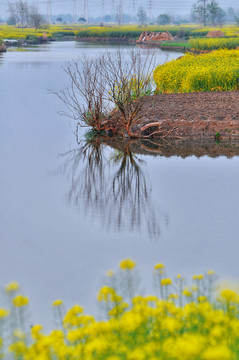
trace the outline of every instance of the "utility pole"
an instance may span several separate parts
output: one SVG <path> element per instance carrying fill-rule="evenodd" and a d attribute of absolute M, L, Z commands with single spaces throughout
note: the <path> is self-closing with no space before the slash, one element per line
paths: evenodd
<path fill-rule="evenodd" d="M 153 22 L 152 21 L 152 6 L 153 8 L 152 0 L 148 0 L 148 15 L 149 23 Z"/>
<path fill-rule="evenodd" d="M 88 4 L 88 0 L 84 0 L 83 5 L 83 15 L 82 17 L 86 19 L 86 23 L 90 22 L 89 21 L 89 15 Z"/>
<path fill-rule="evenodd" d="M 73 23 L 77 22 L 77 9 L 76 0 L 73 0 L 73 8 L 72 17 Z"/>
<path fill-rule="evenodd" d="M 52 22 L 52 9 L 51 0 L 47 0 L 47 15 L 48 23 L 51 24 Z"/>
<path fill-rule="evenodd" d="M 101 0 L 101 22 L 104 23 L 105 11 L 105 1 L 103 0 Z"/>
<path fill-rule="evenodd" d="M 132 15 L 133 17 L 136 16 L 136 0 L 132 0 Z"/>
<path fill-rule="evenodd" d="M 112 1 L 111 4 L 111 16 L 113 22 L 115 19 L 116 12 L 115 5 L 115 0 L 110 0 Z"/>
<path fill-rule="evenodd" d="M 123 5 L 122 0 L 119 0 L 119 20 L 120 26 L 122 23 L 123 18 L 122 20 L 123 17 Z"/>

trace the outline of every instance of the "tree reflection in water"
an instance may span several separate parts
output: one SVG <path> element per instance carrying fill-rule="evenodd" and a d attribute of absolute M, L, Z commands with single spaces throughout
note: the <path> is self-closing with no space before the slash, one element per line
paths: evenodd
<path fill-rule="evenodd" d="M 108 228 L 113 228 L 119 230 L 141 231 L 144 226 L 151 237 L 158 238 L 160 233 L 159 222 L 156 220 L 155 213 L 151 198 L 151 188 L 141 167 L 143 161 L 132 152 L 131 147 L 132 140 L 122 143 L 120 148 L 113 148 L 113 154 L 109 154 L 109 148 L 106 143 L 102 142 L 100 138 L 93 138 L 95 139 L 79 142 L 79 148 L 70 151 L 59 156 L 64 157 L 64 162 L 59 169 L 72 181 L 67 196 L 68 202 L 73 203 L 78 207 L 85 212 L 90 211 L 93 217 L 96 214 L 100 216 L 102 224 Z"/>

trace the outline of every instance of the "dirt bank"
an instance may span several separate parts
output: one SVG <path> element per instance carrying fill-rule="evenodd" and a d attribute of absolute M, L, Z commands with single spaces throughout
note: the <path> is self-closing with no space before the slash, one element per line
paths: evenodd
<path fill-rule="evenodd" d="M 6 52 L 6 48 L 5 44 L 1 44 L 0 47 L 0 52 Z"/>
<path fill-rule="evenodd" d="M 181 139 L 163 139 L 165 140 L 157 139 L 128 139 L 130 140 L 122 139 L 114 139 L 104 139 L 103 143 L 110 146 L 119 151 L 129 153 L 156 156 L 160 155 L 165 157 L 178 156 L 184 158 L 195 156 L 199 158 L 206 155 L 215 158 L 221 156 L 226 156 L 227 158 L 231 158 L 235 156 L 239 156 L 239 141 L 224 141 L 216 142 L 215 140 L 205 139 L 197 140 L 185 139 L 179 140 Z"/>
<path fill-rule="evenodd" d="M 135 131 L 140 131 L 144 136 L 150 133 L 159 132 L 160 137 L 177 138 L 212 138 L 219 137 L 222 139 L 230 139 L 239 138 L 239 91 L 233 91 L 229 92 L 207 92 L 183 94 L 165 94 L 146 97 L 141 112 L 141 117 L 138 122 L 134 127 Z M 150 122 L 153 125 L 149 127 Z"/>

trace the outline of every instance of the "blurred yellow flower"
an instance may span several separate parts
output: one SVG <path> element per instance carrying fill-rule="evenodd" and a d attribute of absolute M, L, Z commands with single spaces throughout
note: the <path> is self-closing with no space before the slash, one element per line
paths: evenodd
<path fill-rule="evenodd" d="M 15 307 L 21 307 L 26 306 L 29 302 L 29 301 L 28 297 L 22 295 L 18 295 L 14 298 L 13 298 L 12 302 Z"/>
<path fill-rule="evenodd" d="M 24 340 L 26 338 L 26 334 L 20 329 L 18 329 L 18 328 L 14 330 L 13 335 L 19 339 Z"/>
<path fill-rule="evenodd" d="M 165 268 L 164 264 L 160 263 L 159 263 L 155 265 L 154 268 L 156 270 Z"/>
<path fill-rule="evenodd" d="M 201 274 L 199 275 L 195 275 L 192 277 L 194 281 L 195 280 L 202 280 L 204 276 Z"/>
<path fill-rule="evenodd" d="M 9 293 L 19 290 L 20 287 L 18 283 L 16 282 L 12 282 L 8 284 L 7 284 L 5 288 L 5 290 L 8 294 Z"/>
<path fill-rule="evenodd" d="M 182 295 L 187 296 L 185 297 L 189 297 L 192 296 L 192 292 L 188 289 L 187 288 L 183 290 Z"/>
<path fill-rule="evenodd" d="M 122 270 L 133 270 L 131 269 L 135 268 L 136 264 L 137 263 L 130 259 L 124 259 L 126 260 L 122 260 L 119 265 Z"/>
<path fill-rule="evenodd" d="M 171 285 L 172 284 L 172 280 L 169 278 L 163 278 L 165 279 L 161 279 L 161 285 L 164 286 Z"/>
<path fill-rule="evenodd" d="M 63 303 L 64 302 L 60 299 L 58 299 L 56 300 L 52 303 L 53 308 L 54 307 L 61 306 Z"/>
<path fill-rule="evenodd" d="M 114 273 L 113 271 L 109 269 L 106 274 L 108 277 L 111 277 L 115 274 Z"/>
<path fill-rule="evenodd" d="M 214 275 L 215 273 L 215 271 L 213 270 L 208 270 L 207 274 L 208 272 L 208 275 Z"/>
<path fill-rule="evenodd" d="M 8 312 L 10 311 L 3 308 L 0 308 L 0 318 L 4 318 L 8 316 L 10 312 Z"/>

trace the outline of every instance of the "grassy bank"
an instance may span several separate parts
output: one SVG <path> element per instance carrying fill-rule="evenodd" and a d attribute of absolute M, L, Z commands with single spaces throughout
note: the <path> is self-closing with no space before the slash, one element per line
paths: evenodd
<path fill-rule="evenodd" d="M 216 292 L 214 271 L 210 270 L 205 274 L 198 274 L 193 276 L 191 282 L 186 281 L 180 274 L 171 279 L 167 276 L 164 265 L 160 263 L 156 264 L 152 270 L 157 295 L 143 296 L 138 293 L 138 275 L 135 262 L 129 258 L 120 262 L 119 267 L 116 271 L 108 270 L 106 283 L 100 290 L 97 297 L 103 318 L 99 321 L 95 317 L 85 314 L 83 308 L 78 304 L 66 311 L 62 300 L 58 299 L 52 303 L 53 312 L 57 326 L 49 335 L 45 333 L 41 324 L 37 324 L 31 327 L 27 326 L 26 317 L 29 299 L 19 293 L 19 284 L 11 283 L 6 286 L 5 293 L 10 308 L 0 308 L 1 336 L 1 357 L 12 355 L 12 359 L 31 360 L 51 360 L 55 359 L 82 360 L 179 360 L 239 360 L 239 295 L 234 291 L 226 289 Z"/>
<path fill-rule="evenodd" d="M 159 93 L 172 93 L 183 92 L 206 91 L 222 91 L 237 90 L 239 87 L 239 50 L 218 50 L 204 55 L 199 55 L 187 54 L 182 58 L 178 60 L 174 60 L 156 68 L 154 72 L 154 79 Z"/>
<path fill-rule="evenodd" d="M 13 26 L 4 25 L 0 25 L 0 37 L 4 39 L 8 39 L 25 40 L 37 38 L 44 38 L 49 40 L 53 38 L 60 39 L 65 37 L 66 36 L 74 36 L 74 38 L 76 33 L 79 29 L 79 26 L 74 26 L 74 25 L 67 27 L 69 26 L 42 26 L 40 29 L 36 30 L 33 28 L 21 28 Z"/>
<path fill-rule="evenodd" d="M 178 48 L 180 50 L 190 50 L 191 48 L 191 44 L 190 46 L 189 42 L 185 41 L 184 42 L 180 41 L 179 42 L 175 41 L 173 42 L 162 42 L 160 45 L 161 48 L 173 48 L 177 49 Z"/>
<path fill-rule="evenodd" d="M 137 39 L 143 31 L 163 32 L 168 31 L 174 36 L 186 39 L 198 37 L 205 37 L 210 30 L 218 30 L 219 28 L 213 27 L 215 28 L 208 27 L 204 28 L 194 24 L 190 25 L 173 26 L 169 25 L 165 26 L 151 25 L 143 27 L 136 25 L 125 25 L 119 26 L 115 25 L 101 26 L 90 25 L 72 24 L 59 24 L 55 25 L 41 26 L 41 28 L 37 30 L 30 28 L 23 28 L 6 25 L 0 25 L 0 37 L 11 39 L 19 39 L 26 40 L 30 37 L 42 37 L 60 39 L 68 37 L 87 38 L 112 38 L 119 39 L 123 38 L 132 39 Z M 239 33 L 239 28 L 235 26 L 225 26 L 219 30 L 224 32 L 225 36 L 230 37 L 238 37 Z"/>
<path fill-rule="evenodd" d="M 138 38 L 143 31 L 153 31 L 157 32 L 170 31 L 173 36 L 177 36 L 181 38 L 200 37 L 205 36 L 211 28 L 202 28 L 196 25 L 168 26 L 161 26 L 153 25 L 142 27 L 135 25 L 109 26 L 100 26 L 75 24 L 42 26 L 37 30 L 30 28 L 23 28 L 6 25 L 0 25 L 0 37 L 12 39 L 26 39 L 27 36 L 42 36 L 44 35 L 48 37 L 61 38 L 67 36 L 76 36 L 82 38 L 93 38 L 97 37 L 120 38 L 125 37 L 133 39 Z M 235 27 L 226 27 L 220 30 L 225 32 L 228 37 L 228 34 L 233 34 L 230 36 L 237 36 L 238 34 L 239 28 Z"/>

